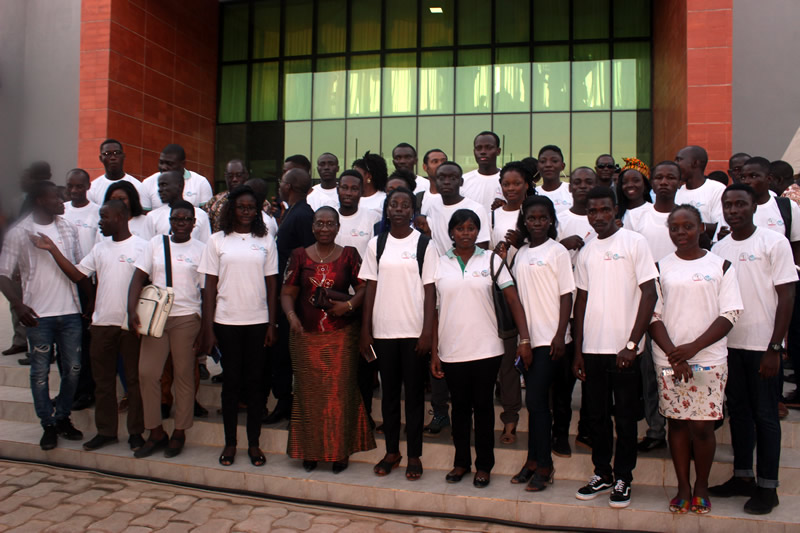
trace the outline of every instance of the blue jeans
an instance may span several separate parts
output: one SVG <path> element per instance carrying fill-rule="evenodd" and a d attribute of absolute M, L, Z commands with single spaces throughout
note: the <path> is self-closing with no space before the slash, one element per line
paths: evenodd
<path fill-rule="evenodd" d="M 734 460 L 734 475 L 741 477 L 753 477 L 753 449 L 757 449 L 757 485 L 766 488 L 777 488 L 781 446 L 781 430 L 777 405 L 780 400 L 779 380 L 777 376 L 767 379 L 762 378 L 759 373 L 760 362 L 764 352 L 728 348 L 728 364 L 729 372 L 726 392 Z"/>
<path fill-rule="evenodd" d="M 550 406 L 550 390 L 553 379 L 554 363 L 550 355 L 550 346 L 540 346 L 533 349 L 533 360 L 524 376 L 526 384 L 525 399 L 529 417 L 528 452 L 527 461 L 536 461 L 538 467 L 548 468 L 553 465 L 551 450 L 551 432 L 552 418 Z"/>
<path fill-rule="evenodd" d="M 36 414 L 40 419 L 43 426 L 54 425 L 55 421 L 69 418 L 81 368 L 81 353 L 82 323 L 80 314 L 76 314 L 39 318 L 37 326 L 27 328 L 26 332 L 29 345 L 30 369 L 30 380 Z M 56 405 L 54 406 L 49 394 L 49 375 L 52 356 L 52 347 L 54 343 L 59 346 L 61 383 Z"/>

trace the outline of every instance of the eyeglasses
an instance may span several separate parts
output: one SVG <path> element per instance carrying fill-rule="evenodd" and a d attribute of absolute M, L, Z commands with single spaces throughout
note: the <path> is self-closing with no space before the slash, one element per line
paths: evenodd
<path fill-rule="evenodd" d="M 314 228 L 318 229 L 329 228 L 327 229 L 332 229 L 338 227 L 338 223 L 334 221 L 315 221 L 313 224 Z"/>
<path fill-rule="evenodd" d="M 192 217 L 169 217 L 169 221 L 172 223 L 179 224 L 184 224 L 193 223 L 196 219 Z"/>
<path fill-rule="evenodd" d="M 599 169 L 611 169 L 615 168 L 615 165 L 613 164 L 596 164 L 596 168 Z"/>
<path fill-rule="evenodd" d="M 112 150 L 114 151 L 109 151 L 101 152 L 101 156 L 106 157 L 116 156 L 120 156 L 124 154 L 122 150 Z"/>

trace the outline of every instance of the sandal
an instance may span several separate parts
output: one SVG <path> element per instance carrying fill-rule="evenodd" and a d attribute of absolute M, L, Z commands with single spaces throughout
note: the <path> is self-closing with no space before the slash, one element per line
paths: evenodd
<path fill-rule="evenodd" d="M 523 466 L 519 473 L 512 477 L 510 481 L 513 484 L 524 484 L 528 482 L 535 473 L 535 469 L 528 468 L 527 466 Z"/>
<path fill-rule="evenodd" d="M 375 474 L 382 477 L 388 475 L 393 470 L 398 467 L 403 457 L 399 455 L 395 461 L 388 461 L 385 457 L 375 466 L 373 470 Z"/>
<path fill-rule="evenodd" d="M 262 451 L 257 447 L 250 447 L 247 452 L 250 459 L 252 465 L 258 467 L 262 466 L 266 463 L 266 459 Z M 256 453 L 251 452 L 252 449 L 256 449 Z"/>
<path fill-rule="evenodd" d="M 501 444 L 511 445 L 516 442 L 516 424 L 509 423 L 505 425 L 503 432 L 500 438 Z M 510 431 L 508 431 L 508 426 L 512 426 Z"/>
<path fill-rule="evenodd" d="M 184 446 L 185 442 L 185 436 L 181 437 L 177 437 L 173 435 L 169 440 L 166 448 L 164 451 L 164 456 L 167 458 L 171 458 L 175 457 L 180 454 Z"/>
<path fill-rule="evenodd" d="M 551 467 L 549 475 L 540 473 L 540 469 L 536 470 L 532 478 L 527 485 L 525 490 L 528 492 L 539 492 L 545 490 L 548 484 L 552 485 L 554 481 L 554 477 L 555 469 Z"/>
<path fill-rule="evenodd" d="M 407 480 L 412 481 L 419 480 L 423 472 L 423 468 L 421 462 L 412 463 L 410 458 L 408 463 L 405 475 Z"/>
<path fill-rule="evenodd" d="M 456 483 L 461 481 L 464 475 L 470 472 L 469 468 L 458 467 L 454 467 L 446 476 L 445 480 L 449 483 Z"/>
<path fill-rule="evenodd" d="M 671 500 L 669 504 L 669 508 L 670 512 L 680 514 L 684 514 L 688 513 L 690 506 L 689 500 L 681 498 L 676 497 Z"/>
<path fill-rule="evenodd" d="M 236 451 L 236 446 L 226 446 L 223 451 L 219 458 L 219 463 L 224 466 L 230 466 L 234 463 Z M 227 455 L 225 453 L 226 450 L 233 450 L 233 452 Z"/>
<path fill-rule="evenodd" d="M 473 485 L 477 488 L 484 488 L 488 486 L 490 482 L 490 473 L 483 471 L 477 471 L 474 477 L 473 481 Z"/>
<path fill-rule="evenodd" d="M 710 500 L 707 498 L 696 496 L 692 498 L 691 505 L 691 509 L 693 513 L 700 514 L 706 514 L 710 512 L 712 506 Z"/>

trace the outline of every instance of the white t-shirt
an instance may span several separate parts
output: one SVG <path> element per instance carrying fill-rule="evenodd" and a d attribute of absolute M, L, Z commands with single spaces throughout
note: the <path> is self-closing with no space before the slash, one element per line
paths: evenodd
<path fill-rule="evenodd" d="M 645 215 L 649 211 L 654 209 L 653 204 L 649 202 L 644 202 L 641 206 L 626 210 L 622 218 L 623 227 L 627 229 L 632 229 L 630 225 L 635 225 L 638 223 L 638 219 Z"/>
<path fill-rule="evenodd" d="M 362 259 L 365 255 L 368 243 L 372 239 L 374 232 L 374 225 L 380 220 L 380 216 L 373 211 L 369 210 L 358 209 L 353 215 L 347 216 L 339 214 L 339 221 L 340 225 L 338 233 L 334 242 L 342 247 L 351 246 L 357 249 Z"/>
<path fill-rule="evenodd" d="M 168 316 L 188 316 L 201 314 L 201 290 L 204 285 L 204 276 L 197 271 L 205 247 L 205 243 L 192 239 L 182 243 L 170 242 L 172 285 L 174 293 L 174 302 Z M 163 236 L 159 235 L 149 241 L 143 254 L 135 263 L 136 268 L 148 274 L 153 284 L 160 287 L 166 287 L 166 275 Z"/>
<path fill-rule="evenodd" d="M 277 223 L 274 217 L 263 211 L 262 212 L 262 218 L 267 228 L 268 233 L 271 237 L 275 238 L 277 237 L 278 227 Z"/>
<path fill-rule="evenodd" d="M 627 220 L 624 227 L 642 235 L 646 240 L 650 248 L 653 258 L 657 262 L 675 251 L 676 247 L 671 240 L 667 223 L 669 214 L 656 211 L 652 204 L 646 203 L 645 205 L 651 207 L 644 209 L 637 209 L 637 215 L 632 217 Z"/>
<path fill-rule="evenodd" d="M 686 185 L 682 185 L 676 193 L 675 200 L 675 205 L 689 204 L 697 208 L 700 212 L 704 223 L 711 224 L 718 224 L 718 230 L 720 225 L 724 224 L 721 199 L 726 187 L 717 181 L 706 179 L 703 185 L 695 189 L 687 189 Z"/>
<path fill-rule="evenodd" d="M 152 229 L 149 225 L 148 219 L 146 215 L 139 215 L 128 220 L 128 226 L 130 233 L 148 242 L 153 236 Z M 105 240 L 111 240 L 111 237 L 104 236 L 98 228 L 96 235 L 95 243 Z"/>
<path fill-rule="evenodd" d="M 593 354 L 616 354 L 627 345 L 637 314 L 641 295 L 640 284 L 658 278 L 658 272 L 645 239 L 637 233 L 622 228 L 617 230 L 613 235 L 604 239 L 595 238 L 581 249 L 576 259 L 575 280 L 577 288 L 588 292 L 584 324 L 583 352 Z M 637 340 L 639 354 L 644 349 L 643 337 Z"/>
<path fill-rule="evenodd" d="M 95 308 L 91 324 L 101 326 L 122 326 L 127 308 L 128 290 L 135 268 L 135 263 L 141 259 L 148 242 L 132 234 L 127 240 L 117 242 L 112 239 L 105 239 L 95 245 L 92 249 L 82 260 L 77 267 L 86 277 L 97 273 L 97 290 Z"/>
<path fill-rule="evenodd" d="M 576 290 L 569 253 L 563 246 L 549 238 L 545 243 L 533 248 L 524 245 L 516 255 L 512 269 L 516 280 L 518 293 L 527 318 L 532 347 L 549 346 L 557 332 L 560 315 L 560 299 L 562 295 L 568 294 Z M 565 343 L 571 342 L 570 328 L 568 324 L 565 336 Z"/>
<path fill-rule="evenodd" d="M 251 234 L 231 233 L 226 235 L 222 232 L 216 232 L 209 238 L 198 268 L 198 273 L 218 276 L 216 305 L 214 322 L 226 325 L 248 325 L 266 323 L 270 322 L 265 277 L 278 274 L 278 256 L 275 241 L 271 236 L 255 237 Z"/>
<path fill-rule="evenodd" d="M 723 264 L 725 260 L 715 254 L 707 253 L 701 258 L 689 261 L 681 259 L 676 254 L 671 253 L 659 261 L 660 277 L 660 292 L 653 315 L 661 319 L 673 344 L 677 346 L 694 341 L 707 330 L 710 325 L 724 313 L 743 309 L 739 288 L 734 267 L 730 266 L 723 275 Z M 693 365 L 713 366 L 727 362 L 727 336 L 700 351 L 687 362 Z M 653 341 L 652 349 L 654 363 L 659 366 L 670 366 L 666 353 Z"/>
<path fill-rule="evenodd" d="M 336 186 L 331 189 L 324 189 L 321 184 L 318 184 L 313 187 L 306 200 L 314 212 L 322 206 L 329 206 L 338 209 L 339 207 L 338 190 Z"/>
<path fill-rule="evenodd" d="M 513 284 L 513 279 L 506 268 L 500 269 L 501 261 L 499 257 L 476 246 L 474 254 L 467 262 L 463 270 L 459 258 L 451 251 L 439 258 L 438 267 L 435 278 L 436 282 L 439 319 L 438 334 L 438 354 L 441 361 L 448 363 L 467 362 L 497 356 L 504 353 L 504 344 L 497 332 L 497 322 L 492 295 L 492 281 L 490 273 L 490 258 L 495 257 L 494 267 L 499 288 L 504 288 Z"/>
<path fill-rule="evenodd" d="M 361 196 L 359 203 L 359 209 L 372 210 L 378 213 L 382 218 L 384 204 L 386 196 L 386 193 L 382 191 L 378 191 L 371 196 L 367 197 Z"/>
<path fill-rule="evenodd" d="M 596 237 L 596 232 L 589 223 L 587 215 L 579 215 L 574 213 L 568 208 L 557 213 L 558 224 L 557 227 L 557 237 L 559 241 L 577 234 L 583 240 L 585 245 Z M 568 250 L 573 265 L 573 267 L 579 250 Z"/>
<path fill-rule="evenodd" d="M 491 207 L 495 199 L 504 199 L 499 181 L 500 177 L 500 172 L 490 175 L 482 175 L 477 169 L 463 175 L 463 184 L 460 190 L 461 195 L 474 201 L 483 206 L 487 213 L 491 212 Z"/>
<path fill-rule="evenodd" d="M 102 207 L 108 187 L 119 180 L 109 180 L 105 174 L 95 178 L 91 183 L 90 188 L 87 192 L 87 198 L 92 202 Z M 126 173 L 121 179 L 134 185 L 135 188 L 139 194 L 141 203 L 144 207 L 144 201 L 143 197 L 142 184 L 138 179 Z"/>
<path fill-rule="evenodd" d="M 777 202 L 774 196 L 770 196 L 769 200 L 764 204 L 759 204 L 753 218 L 753 222 L 756 226 L 761 227 L 775 231 L 785 236 L 785 229 L 784 222 L 779 210 Z M 791 217 L 790 240 L 792 242 L 800 241 L 800 206 L 796 203 L 790 200 L 792 219 Z"/>
<path fill-rule="evenodd" d="M 563 181 L 556 190 L 550 191 L 546 191 L 541 185 L 536 187 L 537 194 L 550 198 L 554 205 L 556 212 L 559 213 L 572 207 L 573 203 L 572 195 L 569 190 L 569 184 Z"/>
<path fill-rule="evenodd" d="M 65 202 L 64 206 L 65 210 L 63 216 L 77 227 L 81 250 L 84 256 L 90 251 L 96 241 L 98 229 L 99 215 L 99 206 L 90 201 L 86 206 L 78 208 L 73 206 L 71 202 Z"/>
<path fill-rule="evenodd" d="M 379 266 L 377 260 L 377 236 L 369 241 L 358 277 L 364 280 L 372 280 L 377 282 L 372 321 L 372 333 L 374 338 L 383 339 L 408 338 L 417 338 L 422 334 L 424 309 L 424 285 L 433 283 L 437 264 L 437 254 L 432 242 L 428 243 L 423 260 L 423 269 L 421 278 L 416 254 L 418 242 L 421 235 L 418 231 L 413 231 L 406 237 L 398 240 L 389 233 Z"/>
<path fill-rule="evenodd" d="M 416 186 L 414 190 L 415 195 L 420 192 L 424 192 L 427 194 L 430 189 L 430 179 L 417 175 L 416 178 Z"/>
<path fill-rule="evenodd" d="M 448 206 L 444 205 L 440 194 L 436 195 L 427 206 L 427 211 L 422 213 L 426 215 L 428 224 L 431 230 L 431 235 L 439 255 L 443 255 L 454 245 L 448 231 L 449 222 L 454 212 L 460 209 L 469 209 L 477 214 L 481 224 L 477 242 L 490 242 L 491 225 L 486 211 L 481 204 L 468 198 L 463 198 L 460 202 Z"/>
<path fill-rule="evenodd" d="M 213 191 L 209 182 L 206 178 L 192 171 L 184 169 L 184 182 L 183 199 L 189 202 L 196 207 L 201 207 L 213 197 Z M 163 206 L 158 193 L 158 178 L 162 172 L 157 172 L 146 178 L 142 183 L 142 189 L 140 192 L 142 206 L 146 210 L 154 210 Z"/>
<path fill-rule="evenodd" d="M 441 196 L 437 193 L 431 193 L 430 191 L 426 191 L 424 195 L 422 196 L 422 200 L 420 208 L 420 214 L 424 214 L 427 213 L 430 207 L 431 203 Z"/>
<path fill-rule="evenodd" d="M 171 227 L 169 219 L 171 212 L 171 208 L 167 205 L 153 210 L 146 216 L 151 237 L 171 233 Z M 190 238 L 206 243 L 209 239 L 211 232 L 210 224 L 207 213 L 198 207 L 194 207 L 195 215 L 195 225 Z"/>
<path fill-rule="evenodd" d="M 782 234 L 757 227 L 754 233 L 747 239 L 737 241 L 730 235 L 722 239 L 712 247 L 712 252 L 731 262 L 735 268 L 744 306 L 744 310 L 728 336 L 728 347 L 756 351 L 765 351 L 769 344 L 773 329 L 778 300 L 775 286 L 798 281 L 790 244 Z"/>
<path fill-rule="evenodd" d="M 39 256 L 35 259 L 36 271 L 24 288 L 24 303 L 33 310 L 40 317 L 52 317 L 80 313 L 73 294 L 74 284 L 59 267 L 49 252 L 36 248 L 32 244 L 30 253 Z M 70 253 L 60 236 L 55 223 L 44 225 L 32 223 L 34 234 L 42 233 L 48 236 L 56 245 L 65 257 L 70 257 Z"/>
<path fill-rule="evenodd" d="M 490 237 L 490 246 L 493 250 L 498 243 L 504 241 L 507 233 L 510 230 L 516 229 L 520 212 L 519 210 L 511 211 L 506 211 L 502 206 L 491 212 L 490 217 L 493 221 L 493 224 Z M 508 262 L 512 258 L 507 258 Z"/>

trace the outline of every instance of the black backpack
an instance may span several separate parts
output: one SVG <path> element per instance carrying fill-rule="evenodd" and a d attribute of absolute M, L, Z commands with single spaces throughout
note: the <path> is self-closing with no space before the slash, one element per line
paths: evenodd
<path fill-rule="evenodd" d="M 420 278 L 422 275 L 424 257 L 427 247 L 431 239 L 427 236 L 421 233 L 417 245 L 416 256 Z M 379 234 L 377 238 L 376 258 L 378 266 L 382 255 L 385 249 L 389 233 L 388 231 Z"/>
<path fill-rule="evenodd" d="M 784 223 L 784 232 L 787 239 L 790 239 L 791 232 L 792 218 L 791 204 L 792 200 L 788 198 L 782 197 L 775 197 L 779 210 L 782 219 Z"/>

